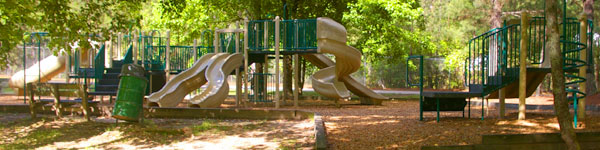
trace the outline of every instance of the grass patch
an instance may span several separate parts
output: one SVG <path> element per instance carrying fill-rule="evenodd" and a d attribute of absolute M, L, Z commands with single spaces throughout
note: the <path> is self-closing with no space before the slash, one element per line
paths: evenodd
<path fill-rule="evenodd" d="M 232 130 L 232 128 L 231 126 L 227 126 L 219 125 L 218 122 L 210 120 L 205 120 L 207 121 L 203 121 L 202 124 L 198 125 L 192 127 L 192 133 L 196 135 L 208 131 L 228 131 Z"/>
<path fill-rule="evenodd" d="M 27 149 L 32 148 L 31 146 L 37 145 L 48 144 L 55 139 L 60 136 L 63 136 L 64 134 L 57 130 L 49 130 L 45 129 L 43 130 L 38 130 L 34 131 L 27 136 L 18 138 L 13 142 L 9 144 L 6 144 L 0 145 L 0 149 Z"/>
<path fill-rule="evenodd" d="M 261 122 L 246 125 L 242 126 L 242 129 L 247 130 L 255 130 L 265 125 L 266 123 L 266 121 L 264 120 L 259 121 Z"/>

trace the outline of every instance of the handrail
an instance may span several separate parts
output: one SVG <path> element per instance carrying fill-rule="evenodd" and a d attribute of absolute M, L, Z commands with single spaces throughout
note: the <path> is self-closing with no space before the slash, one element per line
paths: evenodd
<path fill-rule="evenodd" d="M 292 19 L 290 20 L 284 20 L 280 21 L 280 38 L 282 42 L 282 51 L 298 51 L 317 50 L 317 39 L 316 35 L 317 25 L 317 19 Z M 248 22 L 248 46 L 251 51 L 272 51 L 274 47 L 275 43 L 274 41 L 275 37 L 275 22 L 272 20 L 253 20 Z"/>
<path fill-rule="evenodd" d="M 465 61 L 465 81 L 471 92 L 480 92 L 484 95 L 488 94 L 495 90 L 499 89 L 516 80 L 518 76 L 518 70 L 514 69 L 518 67 L 519 64 L 518 59 L 520 48 L 520 24 L 512 24 L 499 28 L 495 28 L 488 31 L 471 39 L 468 44 L 469 50 L 468 58 Z"/>
<path fill-rule="evenodd" d="M 126 53 L 123 59 L 123 64 L 129 64 L 133 63 L 133 45 L 130 45 L 128 48 Z"/>
<path fill-rule="evenodd" d="M 105 45 L 102 45 L 95 57 L 94 60 L 94 74 L 96 86 L 98 84 L 104 73 L 105 67 Z"/>
<path fill-rule="evenodd" d="M 414 86 L 418 86 L 419 88 L 419 99 L 420 115 L 419 120 L 422 121 L 423 119 L 423 62 L 424 60 L 422 55 L 418 55 L 414 56 L 410 56 L 407 58 L 406 65 L 407 63 L 406 72 L 406 81 L 409 86 L 409 87 Z M 419 74 L 419 83 L 417 84 L 413 84 L 410 82 L 409 67 L 410 66 L 408 66 L 411 59 L 419 59 L 419 68 L 418 66 Z"/>

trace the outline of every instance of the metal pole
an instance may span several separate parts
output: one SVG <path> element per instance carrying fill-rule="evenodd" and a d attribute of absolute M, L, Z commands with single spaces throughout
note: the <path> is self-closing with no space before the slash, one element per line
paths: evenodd
<path fill-rule="evenodd" d="M 276 102 L 275 107 L 278 108 L 280 107 L 279 94 L 279 85 L 280 79 L 279 75 L 280 71 L 279 68 L 280 54 L 279 50 L 280 42 L 279 44 L 280 36 L 279 38 L 280 33 L 279 29 L 280 25 L 280 20 L 279 16 L 277 16 L 274 21 L 275 21 L 275 41 L 274 45 L 275 53 L 275 63 L 274 67 L 275 71 L 275 104 Z"/>

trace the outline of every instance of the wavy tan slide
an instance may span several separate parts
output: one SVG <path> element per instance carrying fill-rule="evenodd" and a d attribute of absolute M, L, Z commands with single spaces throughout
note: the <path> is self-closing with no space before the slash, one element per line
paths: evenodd
<path fill-rule="evenodd" d="M 46 82 L 50 80 L 55 76 L 63 72 L 66 68 L 65 64 L 67 56 L 62 55 L 56 56 L 52 55 L 45 58 L 39 62 L 30 67 L 25 70 L 22 70 L 13 75 L 9 81 L 9 87 L 16 88 L 20 91 L 24 88 L 24 72 L 27 76 L 25 80 L 26 83 L 42 82 Z"/>
<path fill-rule="evenodd" d="M 190 101 L 190 107 L 200 107 L 204 108 L 211 107 L 219 107 L 227 97 L 229 92 L 229 86 L 227 80 L 227 76 L 236 68 L 240 67 L 243 63 L 243 59 L 244 59 L 242 54 L 227 54 L 218 57 L 215 61 L 207 70 L 206 75 L 205 75 L 208 81 L 208 85 L 206 89 L 200 94 L 193 97 Z"/>
<path fill-rule="evenodd" d="M 361 52 L 350 46 L 346 45 L 346 29 L 340 24 L 329 18 L 321 17 L 317 19 L 317 23 L 318 53 L 329 53 L 334 55 L 336 60 L 335 63 L 325 56 L 321 54 L 313 54 L 305 55 L 304 57 L 322 69 L 310 77 L 313 83 L 313 87 L 316 92 L 327 97 L 339 99 L 340 98 L 347 98 L 351 96 L 348 90 L 361 97 L 380 100 L 387 99 L 389 98 L 376 93 L 358 82 L 349 75 L 359 69 L 361 60 Z"/>
<path fill-rule="evenodd" d="M 168 82 L 158 91 L 151 94 L 148 98 L 148 106 L 170 107 L 174 107 L 178 105 L 184 98 L 187 94 L 199 88 L 207 82 L 205 76 L 206 69 L 218 58 L 226 54 L 219 54 L 211 53 L 203 56 L 198 59 L 190 69 L 185 70 Z"/>
<path fill-rule="evenodd" d="M 365 97 L 373 99 L 377 99 L 382 100 L 389 99 L 389 98 L 379 94 L 375 93 L 375 92 L 359 82 L 357 80 L 350 76 L 343 76 L 341 79 L 344 84 L 349 91 L 360 97 Z M 303 55 L 303 59 L 304 58 L 316 66 L 320 69 L 327 68 L 335 65 L 335 62 L 334 62 L 323 54 L 306 54 L 308 55 Z"/>

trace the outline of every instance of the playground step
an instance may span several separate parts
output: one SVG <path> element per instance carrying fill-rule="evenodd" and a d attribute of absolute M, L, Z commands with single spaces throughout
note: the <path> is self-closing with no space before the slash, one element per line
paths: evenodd
<path fill-rule="evenodd" d="M 120 79 L 118 78 L 120 74 L 120 72 L 118 73 L 106 73 L 103 75 L 103 79 Z"/>
<path fill-rule="evenodd" d="M 100 85 L 118 85 L 120 80 L 118 79 L 101 79 L 99 82 Z"/>
<path fill-rule="evenodd" d="M 100 85 L 102 84 L 96 86 L 96 91 L 117 91 L 118 87 L 118 85 Z"/>
<path fill-rule="evenodd" d="M 116 96 L 117 92 L 115 91 L 98 91 L 94 92 L 90 92 L 87 94 L 92 95 L 109 95 Z"/>
<path fill-rule="evenodd" d="M 120 73 L 121 72 L 121 68 L 120 67 L 118 68 L 106 68 L 106 73 Z"/>

